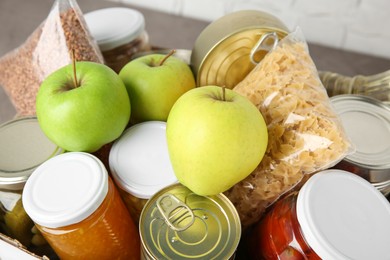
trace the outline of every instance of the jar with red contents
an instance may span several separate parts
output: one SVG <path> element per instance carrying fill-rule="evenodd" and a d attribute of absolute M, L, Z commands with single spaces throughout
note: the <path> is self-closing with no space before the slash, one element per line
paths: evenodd
<path fill-rule="evenodd" d="M 290 194 L 276 202 L 267 212 L 261 221 L 255 226 L 249 239 L 249 249 L 250 259 L 390 259 L 390 252 L 388 248 L 390 241 L 390 205 L 384 196 L 367 181 L 357 175 L 341 170 L 326 170 L 312 176 L 302 187 L 299 191 Z"/>

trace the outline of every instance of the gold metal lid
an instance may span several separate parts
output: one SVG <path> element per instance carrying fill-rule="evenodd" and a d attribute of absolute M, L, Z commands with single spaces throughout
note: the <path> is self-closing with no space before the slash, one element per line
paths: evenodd
<path fill-rule="evenodd" d="M 232 88 L 244 78 L 266 54 L 268 50 L 259 47 L 264 39 L 264 35 L 273 33 L 280 39 L 287 35 L 288 29 L 279 19 L 272 15 L 264 12 L 252 10 L 244 10 L 228 14 L 215 21 L 205 28 L 198 37 L 194 45 L 191 56 L 191 65 L 197 81 L 197 86 L 214 85 L 224 86 L 228 88 Z"/>
<path fill-rule="evenodd" d="M 214 196 L 201 196 L 197 195 L 181 184 L 175 184 L 164 189 L 153 196 L 147 203 L 142 211 L 139 226 L 142 244 L 144 249 L 143 253 L 147 255 L 147 259 L 228 259 L 234 256 L 237 247 L 241 236 L 241 226 L 238 214 L 232 203 L 222 194 Z"/>
<path fill-rule="evenodd" d="M 49 140 L 44 134 L 40 127 L 36 117 L 25 117 L 6 122 L 0 126 L 0 188 L 15 190 L 21 189 L 28 178 L 35 169 L 46 160 L 56 155 L 64 152 L 63 150 Z"/>

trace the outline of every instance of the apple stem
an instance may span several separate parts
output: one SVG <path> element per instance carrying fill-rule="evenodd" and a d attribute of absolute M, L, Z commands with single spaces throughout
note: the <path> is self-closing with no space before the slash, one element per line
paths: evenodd
<path fill-rule="evenodd" d="M 74 86 L 75 88 L 79 87 L 77 79 L 76 70 L 76 65 L 75 52 L 73 48 L 72 50 L 72 58 L 73 74 L 73 78 Z"/>
<path fill-rule="evenodd" d="M 163 58 L 159 64 L 159 66 L 162 66 L 165 61 L 177 51 L 174 49 L 172 50 Z"/>
<path fill-rule="evenodd" d="M 226 101 L 225 90 L 225 86 L 222 86 L 222 100 L 225 101 Z"/>

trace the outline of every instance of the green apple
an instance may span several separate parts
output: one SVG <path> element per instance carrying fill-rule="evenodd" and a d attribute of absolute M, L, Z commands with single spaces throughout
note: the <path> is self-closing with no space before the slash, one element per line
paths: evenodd
<path fill-rule="evenodd" d="M 131 118 L 132 123 L 155 120 L 162 121 L 166 121 L 169 113 L 173 105 L 182 94 L 195 87 L 195 81 L 194 76 L 188 64 L 182 60 L 173 56 L 171 51 L 168 55 L 156 54 L 149 54 L 130 61 L 130 62 L 123 67 L 119 74 L 127 89 L 131 102 L 131 107 L 132 111 Z"/>
<path fill-rule="evenodd" d="M 68 151 L 78 151 L 93 152 L 97 150 L 102 146 L 118 138 L 124 130 L 129 121 L 130 115 L 130 101 L 124 84 L 118 75 L 111 69 L 105 65 L 92 62 L 81 61 L 68 65 L 57 70 L 44 79 L 37 94 L 36 105 L 36 111 L 39 124 L 46 135 L 50 139 L 59 146 Z"/>
<path fill-rule="evenodd" d="M 268 130 L 262 114 L 248 99 L 229 89 L 224 89 L 217 86 L 204 86 L 189 91 L 180 97 L 172 108 L 167 121 L 166 131 L 169 156 L 176 176 L 180 182 L 199 195 L 214 195 L 225 191 L 248 176 L 257 166 L 263 158 L 268 142 Z"/>

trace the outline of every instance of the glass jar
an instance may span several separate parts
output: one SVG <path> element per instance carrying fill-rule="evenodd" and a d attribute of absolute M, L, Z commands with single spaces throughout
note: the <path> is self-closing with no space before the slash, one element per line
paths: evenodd
<path fill-rule="evenodd" d="M 149 51 L 151 48 L 149 42 L 149 38 L 145 26 L 144 16 L 139 12 L 130 8 L 118 7 L 108 8 L 93 11 L 85 14 L 84 16 L 88 27 L 92 35 L 96 41 L 101 51 L 105 61 L 105 64 L 118 73 L 131 59 L 133 55 L 139 52 Z"/>
<path fill-rule="evenodd" d="M 33 222 L 29 217 L 25 211 L 22 202 L 22 193 L 24 185 L 31 174 L 38 166 L 50 158 L 64 152 L 64 151 L 48 139 L 40 128 L 38 121 L 36 117 L 23 117 L 6 122 L 0 126 L 0 225 L 0 232 L 14 239 L 16 239 L 31 251 L 39 255 L 46 255 L 50 257 L 53 252 L 50 247 L 36 229 Z"/>
<path fill-rule="evenodd" d="M 355 174 L 340 170 L 327 170 L 311 176 L 298 192 L 292 193 L 276 202 L 252 231 L 249 241 L 249 247 L 250 259 L 390 259 L 390 254 L 388 247 L 390 240 L 390 205 L 384 196 L 368 182 Z"/>
<path fill-rule="evenodd" d="M 55 157 L 47 161 L 36 169 L 27 182 L 23 194 L 23 201 L 26 211 L 57 254 L 62 259 L 140 259 L 140 249 L 139 236 L 135 225 L 101 161 L 91 154 L 79 152 L 70 152 Z"/>
<path fill-rule="evenodd" d="M 148 199 L 161 189 L 177 182 L 169 157 L 166 139 L 166 123 L 161 121 L 148 121 L 134 125 L 126 130 L 119 139 L 116 140 L 110 152 L 109 158 L 110 170 L 114 180 L 127 207 L 133 218 L 137 224 L 142 210 Z"/>

